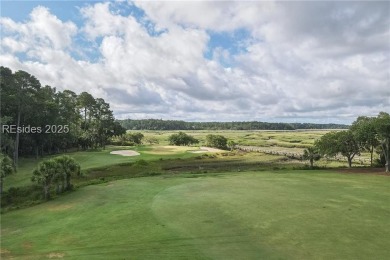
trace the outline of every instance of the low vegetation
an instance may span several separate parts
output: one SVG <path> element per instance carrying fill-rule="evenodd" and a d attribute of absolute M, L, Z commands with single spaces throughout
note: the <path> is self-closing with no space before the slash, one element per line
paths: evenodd
<path fill-rule="evenodd" d="M 139 132 L 135 132 L 133 133 L 123 133 L 123 134 L 112 137 L 110 142 L 112 145 L 127 146 L 141 145 L 143 141 L 144 137 L 145 136 L 141 133 Z M 147 139 L 150 144 L 152 144 L 154 143 L 151 139 Z"/>
<path fill-rule="evenodd" d="M 199 140 L 198 140 L 192 136 L 189 135 L 183 132 L 178 132 L 180 133 L 170 135 L 168 138 L 169 144 L 171 145 L 186 146 L 195 144 L 199 143 Z"/>
<path fill-rule="evenodd" d="M 220 149 L 227 149 L 227 138 L 221 135 L 218 135 L 210 134 L 206 136 L 206 146 L 212 147 Z"/>

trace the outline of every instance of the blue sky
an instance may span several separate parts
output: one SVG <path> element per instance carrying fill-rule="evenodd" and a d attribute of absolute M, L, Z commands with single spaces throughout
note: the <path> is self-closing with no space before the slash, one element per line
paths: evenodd
<path fill-rule="evenodd" d="M 1 1 L 1 38 L 0 57 L 1 65 L 9 67 L 13 70 L 24 70 L 34 75 L 44 84 L 51 85 L 59 90 L 70 89 L 77 93 L 87 91 L 108 101 L 118 118 L 152 118 L 179 119 L 195 121 L 234 121 L 249 120 L 299 122 L 350 123 L 359 115 L 375 115 L 381 111 L 390 111 L 389 71 L 390 63 L 389 2 L 309 2 L 230 2 L 210 1 L 206 2 L 136 1 L 105 2 L 93 1 Z"/>
<path fill-rule="evenodd" d="M 49 8 L 56 16 L 62 20 L 71 20 L 78 24 L 81 22 L 79 13 L 78 9 L 88 3 L 90 2 L 86 1 L 55 1 L 57 0 L 51 1 L 15 1 L 3 0 L 1 3 L 1 16 L 9 17 L 16 21 L 20 22 L 26 20 L 33 8 L 39 5 L 45 6 Z"/>

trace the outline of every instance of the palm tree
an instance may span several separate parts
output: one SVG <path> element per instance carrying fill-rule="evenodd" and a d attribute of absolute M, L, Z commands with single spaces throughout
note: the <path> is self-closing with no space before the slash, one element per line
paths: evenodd
<path fill-rule="evenodd" d="M 65 155 L 64 156 L 60 156 L 53 159 L 58 165 L 60 173 L 63 174 L 58 176 L 60 179 L 62 175 L 62 178 L 62 190 L 67 190 L 71 189 L 71 185 L 70 180 L 72 175 L 80 175 L 80 166 L 72 157 Z"/>
<path fill-rule="evenodd" d="M 304 150 L 303 157 L 304 160 L 309 160 L 310 162 L 310 167 L 313 168 L 314 161 L 320 160 L 321 156 L 318 151 L 315 147 L 309 147 Z"/>
<path fill-rule="evenodd" d="M 50 189 L 52 184 L 56 177 L 59 173 L 59 166 L 56 161 L 52 160 L 48 160 L 41 162 L 38 166 L 38 168 L 33 171 L 33 174 L 32 181 L 36 182 L 42 185 L 45 199 L 48 200 L 50 199 Z"/>
<path fill-rule="evenodd" d="M 66 176 L 64 172 L 60 169 L 60 165 L 57 165 L 58 168 L 54 176 L 53 177 L 53 182 L 55 186 L 56 194 L 59 194 L 65 190 L 65 176 Z"/>

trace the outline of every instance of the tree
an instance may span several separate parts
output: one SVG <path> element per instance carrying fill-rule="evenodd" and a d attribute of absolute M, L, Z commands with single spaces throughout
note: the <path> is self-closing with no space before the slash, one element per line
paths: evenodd
<path fill-rule="evenodd" d="M 58 174 L 60 174 L 60 171 L 58 163 L 54 160 L 50 159 L 51 160 L 46 160 L 39 163 L 38 168 L 33 171 L 32 181 L 42 185 L 43 189 L 44 199 L 49 200 L 50 198 L 50 189 L 55 178 L 58 178 Z"/>
<path fill-rule="evenodd" d="M 80 175 L 80 166 L 72 157 L 65 155 L 57 157 L 56 156 L 53 160 L 57 163 L 58 170 L 60 174 L 58 175 L 63 178 L 61 179 L 62 185 L 62 191 L 67 190 L 71 190 L 72 186 L 70 182 L 72 176 L 76 175 Z"/>
<path fill-rule="evenodd" d="M 65 176 L 64 172 L 59 169 L 58 169 L 52 179 L 53 182 L 55 186 L 56 193 L 57 195 L 64 191 L 65 184 Z"/>
<path fill-rule="evenodd" d="M 193 137 L 183 132 L 180 132 L 176 134 L 172 134 L 172 135 L 168 137 L 169 144 L 172 145 L 185 146 L 199 143 L 199 141 Z"/>
<path fill-rule="evenodd" d="M 8 116 L 3 116 L 5 117 L 0 117 L 0 130 L 2 131 L 0 134 L 0 153 L 11 156 L 13 155 L 14 144 L 14 140 L 12 139 L 11 135 L 4 131 L 3 133 L 3 125 L 9 125 L 12 120 L 12 118 Z"/>
<path fill-rule="evenodd" d="M 13 83 L 14 80 L 12 71 L 8 68 L 1 66 L 0 69 L 0 125 L 1 129 L 0 138 L 0 152 L 11 156 L 13 155 L 14 143 L 13 139 L 9 133 L 3 131 L 3 125 L 9 125 L 13 120 L 12 114 L 13 108 L 11 104 L 12 99 Z"/>
<path fill-rule="evenodd" d="M 19 130 L 22 124 L 22 116 L 24 116 L 27 111 L 32 111 L 31 106 L 35 99 L 36 93 L 41 87 L 40 83 L 35 77 L 24 71 L 19 70 L 13 74 L 8 68 L 1 67 L 1 93 L 2 91 L 1 99 L 2 107 L 6 108 L 5 111 L 7 116 L 11 116 L 13 118 L 13 122 Z M 20 137 L 20 133 L 18 130 L 15 135 L 14 147 L 13 152 L 13 163 L 16 169 L 18 162 L 19 155 Z"/>
<path fill-rule="evenodd" d="M 334 156 L 340 153 L 347 158 L 349 167 L 352 167 L 352 161 L 355 155 L 360 155 L 360 148 L 358 143 L 352 131 L 351 130 L 347 130 L 343 131 L 335 132 L 335 131 L 327 133 L 320 138 L 320 139 L 316 141 L 315 145 L 321 155 Z"/>
<path fill-rule="evenodd" d="M 213 147 L 221 149 L 227 149 L 227 138 L 221 135 L 216 135 L 210 134 L 206 136 L 206 146 Z"/>
<path fill-rule="evenodd" d="M 233 150 L 236 144 L 233 140 L 228 140 L 227 143 L 228 148 L 229 147 L 231 151 Z"/>
<path fill-rule="evenodd" d="M 77 100 L 77 95 L 73 91 L 67 90 L 62 91 L 64 92 L 58 92 L 55 97 L 56 101 L 58 105 L 58 110 L 59 114 L 57 120 L 59 125 L 68 125 L 69 129 L 66 133 L 57 134 L 56 138 L 60 144 L 60 147 L 66 152 L 68 148 L 76 147 L 78 145 L 77 143 L 78 137 L 81 132 L 81 116 L 79 112 Z"/>
<path fill-rule="evenodd" d="M 112 125 L 113 132 L 113 136 L 118 136 L 122 135 L 126 133 L 126 129 L 123 127 L 122 126 L 118 121 L 115 121 Z"/>
<path fill-rule="evenodd" d="M 354 134 L 361 148 L 361 149 L 368 150 L 370 153 L 370 162 L 371 168 L 373 165 L 373 156 L 374 150 L 379 144 L 379 142 L 377 134 L 377 130 L 375 126 L 375 118 L 374 118 L 362 116 L 358 117 L 356 121 L 354 121 L 351 127 L 351 130 Z"/>
<path fill-rule="evenodd" d="M 91 112 L 92 114 L 93 107 L 96 103 L 96 102 L 92 95 L 86 92 L 82 92 L 78 97 L 77 99 L 79 107 L 83 112 L 84 114 L 84 130 L 87 126 L 87 112 L 89 112 L 89 116 L 91 117 Z"/>
<path fill-rule="evenodd" d="M 318 161 L 321 157 L 321 156 L 316 147 L 309 147 L 304 150 L 303 157 L 304 160 L 309 160 L 310 162 L 310 167 L 313 168 L 314 162 L 314 161 Z"/>
<path fill-rule="evenodd" d="M 6 155 L 0 154 L 0 195 L 2 194 L 3 190 L 3 188 L 4 178 L 14 172 L 14 169 L 12 165 L 12 160 Z"/>
<path fill-rule="evenodd" d="M 389 153 L 390 151 L 390 116 L 388 113 L 384 112 L 380 112 L 378 116 L 376 117 L 375 122 L 375 127 L 380 144 L 382 148 L 382 152 L 385 158 L 386 163 L 385 166 L 385 171 L 387 174 L 390 170 L 389 171 L 390 157 Z"/>
<path fill-rule="evenodd" d="M 138 145 L 142 144 L 142 140 L 144 137 L 144 135 L 142 133 L 138 132 L 136 133 L 132 133 L 126 134 L 128 138 L 128 141 L 132 142 L 137 145 Z"/>

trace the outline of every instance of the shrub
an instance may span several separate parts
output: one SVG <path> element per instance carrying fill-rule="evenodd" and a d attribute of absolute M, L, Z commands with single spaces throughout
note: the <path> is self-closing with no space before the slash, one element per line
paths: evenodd
<path fill-rule="evenodd" d="M 199 140 L 198 140 L 191 136 L 183 132 L 180 132 L 176 134 L 172 134 L 168 139 L 170 145 L 172 145 L 185 146 L 199 143 Z"/>
<path fill-rule="evenodd" d="M 227 149 L 227 138 L 221 135 L 216 135 L 210 134 L 206 136 L 206 146 L 212 147 L 220 149 Z"/>
<path fill-rule="evenodd" d="M 119 136 L 112 137 L 110 142 L 112 145 L 131 146 L 138 145 L 142 144 L 142 139 L 143 141 L 144 136 L 142 133 L 138 132 L 136 133 L 126 133 Z"/>
<path fill-rule="evenodd" d="M 148 162 L 142 159 L 138 160 L 135 162 L 135 165 L 140 166 L 144 166 L 148 165 Z"/>

